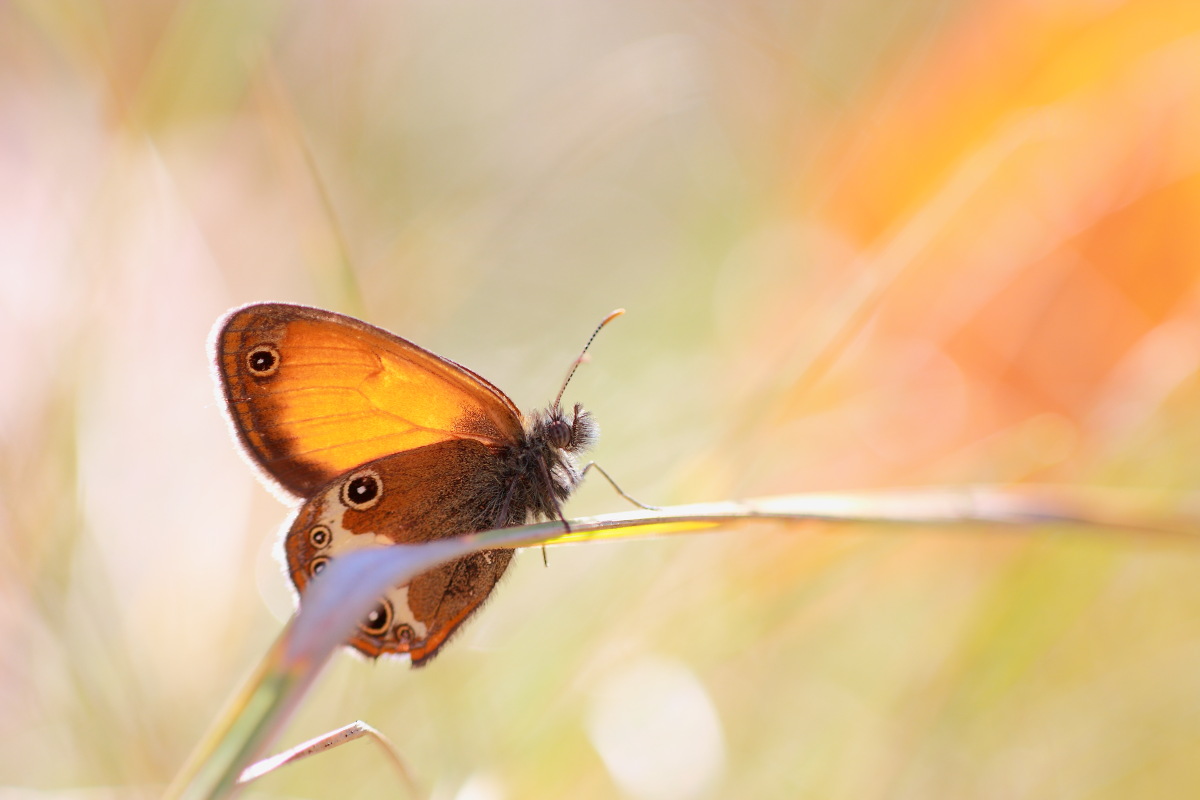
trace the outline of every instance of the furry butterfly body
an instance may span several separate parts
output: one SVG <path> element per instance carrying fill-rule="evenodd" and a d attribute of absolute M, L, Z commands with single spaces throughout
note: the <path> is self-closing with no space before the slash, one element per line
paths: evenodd
<path fill-rule="evenodd" d="M 524 416 L 504 393 L 475 373 L 399 337 L 350 317 L 304 306 L 270 303 L 236 308 L 219 323 L 213 343 L 220 386 L 235 433 L 252 460 L 269 480 L 302 503 L 284 540 L 289 574 L 300 595 L 331 559 L 352 550 L 394 543 L 416 543 L 546 518 L 562 518 L 561 507 L 582 478 L 576 457 L 593 445 L 597 430 L 593 419 L 578 405 L 565 414 L 557 400 L 547 409 Z M 511 561 L 512 551 L 494 549 L 454 561 L 391 590 L 361 624 L 350 644 L 370 657 L 388 653 L 408 654 L 416 667 L 428 661 L 488 597 Z"/>

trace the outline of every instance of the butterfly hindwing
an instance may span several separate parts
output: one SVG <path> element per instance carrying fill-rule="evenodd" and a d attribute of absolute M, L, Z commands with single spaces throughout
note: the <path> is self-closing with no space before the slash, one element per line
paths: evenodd
<path fill-rule="evenodd" d="M 492 528 L 505 522 L 504 496 L 495 489 L 504 465 L 488 447 L 470 438 L 434 443 L 370 462 L 330 482 L 302 507 L 285 538 L 285 549 L 291 578 L 302 595 L 308 582 L 332 559 L 352 550 L 396 543 L 416 543 Z M 471 555 L 422 574 L 405 586 L 391 589 L 349 642 L 371 657 L 386 653 L 408 653 L 416 666 L 430 659 L 484 602 L 510 563 L 512 551 L 494 550 Z"/>

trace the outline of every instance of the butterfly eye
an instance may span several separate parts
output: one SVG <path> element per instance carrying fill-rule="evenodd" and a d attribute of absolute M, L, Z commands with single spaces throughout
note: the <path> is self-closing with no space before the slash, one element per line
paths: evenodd
<path fill-rule="evenodd" d="M 309 566 L 309 570 L 310 576 L 314 577 L 324 570 L 331 559 L 324 557 L 320 557 L 313 559 Z"/>
<path fill-rule="evenodd" d="M 360 510 L 366 510 L 374 506 L 382 495 L 382 485 L 378 474 L 373 470 L 363 470 L 351 476 L 342 486 L 341 495 L 342 502 L 351 509 Z"/>
<path fill-rule="evenodd" d="M 316 548 L 321 549 L 329 545 L 332 539 L 332 534 L 329 528 L 323 525 L 317 525 L 312 528 L 309 535 L 310 543 Z"/>
<path fill-rule="evenodd" d="M 263 344 L 255 347 L 246 355 L 246 363 L 251 373 L 258 377 L 268 377 L 272 375 L 278 370 L 281 361 L 278 349 L 268 344 Z"/>
<path fill-rule="evenodd" d="M 564 420 L 560 418 L 551 421 L 546 430 L 547 441 L 553 446 L 560 449 L 566 448 L 570 442 L 572 433 L 570 425 Z"/>
<path fill-rule="evenodd" d="M 381 599 L 377 605 L 371 610 L 361 624 L 362 630 L 369 635 L 378 636 L 386 632 L 390 626 L 392 615 L 392 609 L 390 603 L 385 599 Z"/>

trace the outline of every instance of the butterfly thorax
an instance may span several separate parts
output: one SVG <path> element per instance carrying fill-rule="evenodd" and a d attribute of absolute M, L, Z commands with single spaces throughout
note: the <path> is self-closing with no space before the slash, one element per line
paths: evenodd
<path fill-rule="evenodd" d="M 505 501 L 498 514 L 497 526 L 520 524 L 527 521 L 562 517 L 562 505 L 582 480 L 577 456 L 590 448 L 597 438 L 598 428 L 593 418 L 577 404 L 570 418 L 557 406 L 533 412 L 525 418 L 525 434 L 522 441 L 508 448 L 503 457 L 504 463 Z"/>

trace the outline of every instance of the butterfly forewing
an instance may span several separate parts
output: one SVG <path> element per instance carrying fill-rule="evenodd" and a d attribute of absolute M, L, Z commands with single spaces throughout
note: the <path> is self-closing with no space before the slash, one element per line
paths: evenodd
<path fill-rule="evenodd" d="M 306 497 L 336 477 L 373 459 L 447 440 L 469 438 L 497 447 L 514 443 L 521 435 L 520 413 L 502 392 L 474 373 L 394 335 L 354 319 L 322 310 L 281 304 L 257 304 L 232 312 L 220 327 L 216 345 L 218 369 L 229 412 L 240 440 L 261 469 L 293 495 Z"/>

